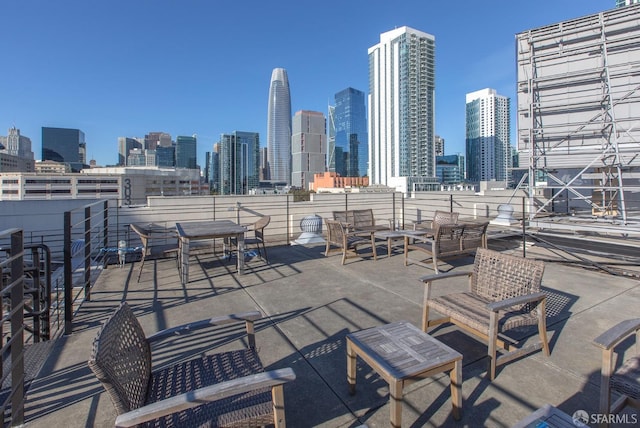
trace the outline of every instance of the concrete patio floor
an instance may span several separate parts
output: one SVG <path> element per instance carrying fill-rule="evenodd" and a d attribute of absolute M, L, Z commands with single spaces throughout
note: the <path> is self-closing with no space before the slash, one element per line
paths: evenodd
<path fill-rule="evenodd" d="M 190 284 L 182 288 L 174 260 L 159 260 L 146 263 L 140 282 L 136 282 L 139 264 L 127 264 L 123 270 L 113 266 L 103 271 L 92 293 L 92 299 L 82 305 L 74 321 L 74 334 L 57 339 L 53 353 L 28 391 L 25 425 L 32 427 L 112 427 L 116 414 L 108 397 L 86 365 L 94 336 L 104 319 L 125 299 L 131 305 L 147 333 L 212 316 L 257 309 L 266 316 L 256 326 L 258 348 L 263 364 L 269 369 L 292 367 L 298 378 L 285 386 L 286 418 L 290 427 L 354 427 L 365 424 L 369 427 L 389 427 L 388 389 L 386 383 L 359 359 L 356 395 L 347 394 L 345 335 L 350 332 L 403 319 L 420 326 L 423 288 L 418 278 L 434 271 L 417 265 L 404 266 L 400 250 L 387 259 L 385 245 L 378 247 L 379 259 L 351 257 L 343 267 L 338 254 L 324 258 L 324 245 L 268 247 L 270 265 L 257 258 L 247 263 L 245 275 L 237 275 L 233 264 L 207 254 L 192 258 Z M 538 352 L 502 366 L 493 382 L 486 380 L 486 345 L 448 324 L 431 331 L 432 335 L 463 354 L 463 409 L 461 421 L 452 420 L 448 376 L 443 374 L 412 384 L 405 392 L 402 426 L 466 426 L 509 427 L 547 402 L 570 415 L 579 409 L 597 413 L 601 352 L 590 341 L 621 320 L 640 316 L 640 282 L 632 277 L 615 276 L 581 266 L 547 262 L 543 284 L 549 296 L 547 307 L 551 357 Z M 157 349 L 156 365 L 184 357 L 188 352 L 208 352 L 231 346 L 241 346 L 238 340 L 224 340 L 223 332 L 239 336 L 242 327 L 208 331 L 190 336 L 188 341 Z M 516 254 L 523 252 L 518 241 L 490 241 L 489 247 Z M 556 252 L 532 244 L 526 249 L 529 257 L 558 258 Z M 465 279 L 456 279 L 437 286 L 439 294 L 466 288 Z M 474 259 L 467 257 L 449 262 L 454 271 L 469 271 Z M 535 334 L 535 329 L 519 333 Z"/>

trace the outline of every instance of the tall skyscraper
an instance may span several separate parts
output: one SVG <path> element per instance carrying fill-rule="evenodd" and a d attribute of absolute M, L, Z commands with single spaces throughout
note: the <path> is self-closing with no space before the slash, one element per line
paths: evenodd
<path fill-rule="evenodd" d="M 615 0 L 615 4 L 616 8 L 627 6 L 638 3 L 640 3 L 640 0 Z"/>
<path fill-rule="evenodd" d="M 292 133 L 292 176 L 291 185 L 297 187 L 307 190 L 309 189 L 309 184 L 313 182 L 314 174 L 325 172 L 325 163 L 327 151 L 326 126 L 326 121 L 324 116 L 321 112 L 300 110 L 293 116 Z"/>
<path fill-rule="evenodd" d="M 195 136 L 177 136 L 176 140 L 175 159 L 175 164 L 176 168 L 198 169 L 197 160 L 197 140 Z"/>
<path fill-rule="evenodd" d="M 508 181 L 512 164 L 510 138 L 510 98 L 496 94 L 496 90 L 487 88 L 466 95 L 466 143 L 467 179 L 472 182 L 496 180 L 501 181 Z"/>
<path fill-rule="evenodd" d="M 86 145 L 84 132 L 77 129 L 42 127 L 42 161 L 50 160 L 69 164 L 73 172 L 78 172 L 86 166 Z"/>
<path fill-rule="evenodd" d="M 288 76 L 286 70 L 282 68 L 275 68 L 272 73 L 269 92 L 267 134 L 268 159 L 270 170 L 271 180 L 291 184 L 291 103 Z"/>
<path fill-rule="evenodd" d="M 335 156 L 336 172 L 345 177 L 363 176 L 367 175 L 368 165 L 368 144 L 365 99 L 365 93 L 350 87 L 335 94 L 334 126 L 335 130 Z"/>
<path fill-rule="evenodd" d="M 368 103 L 369 125 L 369 176 L 372 184 L 389 185 L 394 177 L 406 177 L 404 186 L 405 190 L 412 190 L 414 184 L 435 181 L 434 125 L 435 73 L 435 39 L 432 35 L 407 27 L 400 27 L 380 35 L 380 43 L 368 49 L 369 67 L 369 88 Z"/>
<path fill-rule="evenodd" d="M 218 145 L 218 149 L 220 169 L 220 176 L 219 193 L 222 195 L 237 195 L 248 194 L 249 190 L 259 188 L 260 149 L 259 134 L 254 132 L 235 131 L 231 134 L 223 134 Z"/>

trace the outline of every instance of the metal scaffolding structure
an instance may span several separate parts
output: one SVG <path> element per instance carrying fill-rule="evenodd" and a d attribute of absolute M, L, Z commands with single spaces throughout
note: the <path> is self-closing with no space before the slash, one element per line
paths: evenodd
<path fill-rule="evenodd" d="M 518 144 L 521 165 L 529 164 L 527 179 L 529 187 L 529 220 L 546 211 L 555 199 L 562 195 L 577 206 L 590 207 L 593 215 L 619 217 L 626 225 L 628 216 L 627 197 L 639 190 L 638 181 L 640 177 L 640 5 L 633 5 L 526 31 L 516 35 L 517 62 Z M 541 175 L 547 178 L 546 188 L 552 191 L 545 203 L 537 203 L 535 188 Z"/>

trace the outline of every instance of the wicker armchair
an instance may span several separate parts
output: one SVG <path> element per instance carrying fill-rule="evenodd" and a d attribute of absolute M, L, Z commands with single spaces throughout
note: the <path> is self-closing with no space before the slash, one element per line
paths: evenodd
<path fill-rule="evenodd" d="M 377 260 L 375 241 L 374 231 L 368 232 L 367 236 L 364 236 L 362 231 L 349 232 L 348 230 L 340 221 L 325 219 L 327 230 L 327 234 L 325 256 L 329 256 L 333 252 L 342 251 L 342 264 L 344 265 L 347 258 L 351 256 L 358 257 L 358 248 L 362 246 L 366 246 L 370 245 L 373 253 L 374 260 Z M 331 246 L 339 247 L 333 250 Z"/>
<path fill-rule="evenodd" d="M 489 222 L 481 223 L 437 224 L 432 238 L 417 236 L 405 236 L 404 251 L 405 266 L 408 266 L 409 262 L 424 266 L 426 266 L 423 260 L 414 259 L 409 258 L 409 251 L 416 251 L 420 253 L 424 253 L 430 257 L 432 261 L 435 273 L 439 273 L 438 262 L 445 259 L 474 254 L 478 248 L 487 248 L 487 242 L 486 232 Z"/>
<path fill-rule="evenodd" d="M 124 301 L 98 332 L 88 364 L 107 391 L 119 415 L 115 422 L 115 427 L 144 426 L 181 427 L 192 426 L 259 426 L 273 424 L 277 427 L 285 427 L 283 384 L 296 378 L 290 367 L 265 373 L 256 351 L 253 322 L 261 317 L 260 312 L 250 312 L 209 319 L 165 330 L 147 337 L 129 306 Z M 210 355 L 205 355 L 152 372 L 151 355 L 151 343 L 170 337 L 184 335 L 201 328 L 241 321 L 246 323 L 249 348 Z"/>
<path fill-rule="evenodd" d="M 619 413 L 627 404 L 640 409 L 640 318 L 625 320 L 611 328 L 601 335 L 594 339 L 593 344 L 602 349 L 601 387 L 600 394 L 600 404 L 599 413 L 603 415 Z M 628 359 L 616 370 L 615 348 L 632 334 L 635 334 L 636 345 L 635 354 Z M 611 391 L 621 394 L 619 398 L 611 405 Z M 609 426 L 605 422 L 604 426 Z"/>
<path fill-rule="evenodd" d="M 542 348 L 546 356 L 550 355 L 546 330 L 546 295 L 540 288 L 544 267 L 544 262 L 504 254 L 483 248 L 478 248 L 476 254 L 472 272 L 450 272 L 437 275 L 428 275 L 419 279 L 425 283 L 424 306 L 422 324 L 423 331 L 434 325 L 450 322 L 471 333 L 488 341 L 489 375 L 492 381 L 495 377 L 497 366 Z M 499 337 L 499 333 L 514 328 L 529 325 L 538 325 L 539 342 L 511 350 L 511 346 Z M 432 297 L 432 283 L 457 276 L 469 276 L 469 292 L 452 293 L 437 297 Z M 428 320 L 431 309 L 445 316 L 434 320 Z M 497 355 L 499 347 L 502 355 Z"/>
<path fill-rule="evenodd" d="M 451 212 L 436 210 L 434 216 L 432 220 L 422 220 L 414 221 L 414 230 L 427 229 L 436 229 L 437 226 L 441 224 L 457 224 L 459 216 L 459 213 L 455 212 Z"/>

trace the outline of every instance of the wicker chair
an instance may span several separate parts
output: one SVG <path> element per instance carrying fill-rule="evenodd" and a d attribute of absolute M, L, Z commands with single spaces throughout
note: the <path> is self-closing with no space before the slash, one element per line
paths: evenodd
<path fill-rule="evenodd" d="M 422 220 L 414 221 L 414 230 L 425 229 L 436 229 L 437 226 L 441 224 L 457 224 L 459 216 L 459 213 L 455 212 L 451 212 L 436 210 L 434 216 L 432 220 Z"/>
<path fill-rule="evenodd" d="M 347 258 L 351 256 L 358 257 L 358 248 L 362 246 L 371 246 L 373 254 L 374 260 L 377 260 L 375 241 L 374 231 L 370 231 L 365 237 L 361 231 L 349 232 L 345 226 L 340 221 L 325 219 L 327 230 L 327 234 L 325 256 L 329 256 L 333 252 L 342 251 L 342 264 L 344 265 Z M 336 246 L 336 249 L 332 249 L 331 246 Z"/>
<path fill-rule="evenodd" d="M 437 224 L 432 238 L 417 236 L 405 236 L 404 254 L 405 266 L 410 262 L 424 266 L 427 266 L 422 260 L 412 259 L 409 256 L 409 251 L 415 251 L 426 254 L 431 258 L 435 273 L 439 273 L 438 263 L 440 260 L 474 254 L 477 248 L 487 248 L 487 242 L 486 231 L 489 223 L 483 223 Z"/>
<path fill-rule="evenodd" d="M 593 340 L 593 344 L 602 349 L 602 358 L 600 401 L 599 414 L 604 415 L 619 413 L 627 404 L 640 409 L 640 317 L 621 322 Z M 616 365 L 615 348 L 633 333 L 636 337 L 635 355 L 625 361 L 620 368 L 614 370 Z M 619 398 L 611 405 L 611 391 L 621 394 Z M 604 426 L 608 426 L 605 421 Z"/>
<path fill-rule="evenodd" d="M 546 330 L 546 295 L 540 288 L 544 267 L 544 262 L 504 254 L 483 248 L 478 248 L 476 254 L 472 272 L 450 272 L 437 275 L 429 275 L 419 279 L 425 283 L 424 306 L 422 324 L 423 331 L 434 325 L 450 322 L 471 333 L 488 341 L 489 375 L 492 381 L 495 377 L 497 366 L 534 351 L 543 348 L 545 355 L 550 355 Z M 538 325 L 539 342 L 511 350 L 509 345 L 499 337 L 499 333 L 515 328 L 529 325 Z M 437 297 L 432 297 L 432 282 L 459 276 L 469 276 L 469 292 L 452 293 Z M 428 320 L 431 309 L 445 316 L 434 320 Z M 498 347 L 502 352 L 498 357 Z"/>
<path fill-rule="evenodd" d="M 271 216 L 266 215 L 261 217 L 254 223 L 248 226 L 248 230 L 253 232 L 254 236 L 251 238 L 245 238 L 245 249 L 249 245 L 254 245 L 257 247 L 259 255 L 268 263 L 267 252 L 266 252 L 264 236 L 264 229 L 269 225 Z M 260 248 L 262 245 L 262 249 Z"/>
<path fill-rule="evenodd" d="M 138 235 L 142 243 L 143 249 L 137 281 L 139 283 L 145 260 L 150 256 L 168 256 L 175 252 L 176 262 L 178 263 L 177 257 L 179 248 L 178 241 L 177 232 L 174 230 L 167 229 L 160 226 L 151 224 L 145 227 L 137 224 L 131 224 L 130 227 L 134 233 Z M 159 240 L 162 244 L 153 244 L 154 239 L 157 243 Z"/>
<path fill-rule="evenodd" d="M 253 322 L 261 317 L 260 312 L 250 312 L 209 319 L 161 331 L 146 338 L 141 326 L 127 303 L 123 302 L 98 332 L 88 364 L 108 393 L 119 415 L 115 422 L 115 427 L 143 426 L 184 427 L 199 426 L 250 427 L 273 424 L 277 427 L 285 427 L 283 384 L 296 378 L 291 368 L 264 372 L 256 351 Z M 151 344 L 165 338 L 185 335 L 197 329 L 245 321 L 248 337 L 249 348 L 210 355 L 205 355 L 152 372 Z"/>

